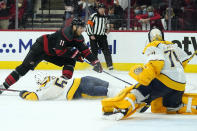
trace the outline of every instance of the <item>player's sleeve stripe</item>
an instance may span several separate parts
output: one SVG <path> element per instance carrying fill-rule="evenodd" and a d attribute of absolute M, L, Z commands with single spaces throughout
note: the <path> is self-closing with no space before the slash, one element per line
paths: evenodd
<path fill-rule="evenodd" d="M 48 40 L 47 35 L 43 35 L 44 43 L 44 50 L 47 55 L 51 56 L 52 55 L 49 51 L 48 46 Z"/>

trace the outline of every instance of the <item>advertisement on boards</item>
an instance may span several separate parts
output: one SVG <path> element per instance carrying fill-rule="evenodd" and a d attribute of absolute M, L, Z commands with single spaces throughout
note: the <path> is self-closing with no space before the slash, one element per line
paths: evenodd
<path fill-rule="evenodd" d="M 44 34 L 49 34 L 53 32 L 33 32 L 35 31 L 30 32 L 8 31 L 0 31 L 0 36 L 1 34 L 0 41 L 0 61 L 22 61 L 25 57 L 33 43 L 35 42 L 38 37 Z"/>
<path fill-rule="evenodd" d="M 109 47 L 112 54 L 113 62 L 116 63 L 144 63 L 145 61 L 143 56 L 142 53 L 143 48 L 145 47 L 148 42 L 147 32 L 112 32 L 107 35 L 109 36 L 108 37 Z M 44 34 L 49 34 L 54 32 L 45 32 L 39 31 L 41 32 L 31 31 L 0 31 L 0 61 L 22 61 L 28 52 L 33 43 L 35 42 L 37 38 Z M 175 43 L 181 48 L 189 55 L 190 55 L 195 51 L 193 50 L 197 50 L 197 37 L 196 33 L 180 33 L 166 32 L 165 35 L 165 39 L 169 41 L 171 41 Z M 86 43 L 89 47 L 89 38 L 85 32 L 83 34 Z M 99 51 L 99 59 L 104 62 L 104 60 L 103 55 L 101 51 Z M 197 64 L 197 58 L 194 58 L 191 62 L 191 64 Z"/>

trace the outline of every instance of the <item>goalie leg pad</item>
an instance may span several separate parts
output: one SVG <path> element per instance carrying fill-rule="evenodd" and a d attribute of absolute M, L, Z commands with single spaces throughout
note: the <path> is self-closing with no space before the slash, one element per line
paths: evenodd
<path fill-rule="evenodd" d="M 168 108 L 167 106 L 167 108 L 163 106 L 163 99 L 162 97 L 158 98 L 151 102 L 151 112 L 154 113 L 166 113 L 170 114 L 175 113 L 188 115 L 192 115 L 197 114 L 197 93 L 185 93 L 182 98 L 182 104 L 183 102 L 182 106 L 180 106 L 176 108 Z"/>
<path fill-rule="evenodd" d="M 107 98 L 102 100 L 102 109 L 104 113 L 104 115 L 111 114 L 113 114 L 119 112 L 124 114 L 122 118 L 121 119 L 127 118 L 128 117 L 134 113 L 135 113 L 137 108 L 138 108 L 139 105 L 136 102 L 136 98 L 134 94 L 130 93 L 131 89 L 133 89 L 134 86 L 133 86 L 126 88 L 121 91 L 120 94 L 113 98 Z"/>
<path fill-rule="evenodd" d="M 185 93 L 182 98 L 183 105 L 184 106 L 180 108 L 178 112 L 178 113 L 182 114 L 186 114 L 190 115 L 197 114 L 197 93 Z"/>
<path fill-rule="evenodd" d="M 106 98 L 101 101 L 102 103 L 103 108 L 104 107 L 103 109 L 105 109 L 102 111 L 107 112 L 113 112 L 113 108 L 116 103 L 117 105 L 117 102 L 119 102 L 125 98 L 128 93 L 132 90 L 134 86 L 130 86 L 132 87 L 128 87 L 124 89 L 116 96 L 112 98 Z M 104 110 L 107 109 L 109 110 Z M 122 106 L 125 104 L 121 103 L 124 104 Z"/>
<path fill-rule="evenodd" d="M 163 113 L 172 114 L 176 114 L 179 109 L 180 109 L 181 105 L 180 106 L 175 108 L 167 107 L 163 106 L 163 99 L 164 98 L 160 97 L 156 99 L 151 102 L 151 112 L 154 113 Z"/>
<path fill-rule="evenodd" d="M 160 97 L 156 99 L 151 102 L 151 112 L 154 113 L 166 113 L 167 112 L 167 108 L 163 106 L 163 99 L 164 98 Z"/>

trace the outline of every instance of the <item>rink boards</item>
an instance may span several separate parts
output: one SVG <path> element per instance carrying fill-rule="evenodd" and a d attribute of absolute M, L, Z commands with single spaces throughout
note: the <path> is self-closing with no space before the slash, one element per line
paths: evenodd
<path fill-rule="evenodd" d="M 144 47 L 148 42 L 147 32 L 122 31 L 123 32 L 111 32 L 108 36 L 109 47 L 111 51 L 115 70 L 129 70 L 131 66 L 137 64 L 146 62 L 142 54 L 142 51 Z M 22 61 L 28 52 L 30 48 L 35 41 L 38 37 L 44 34 L 49 34 L 55 31 L 0 31 L 0 69 L 14 69 L 17 65 L 21 64 Z M 197 37 L 196 32 L 165 32 L 165 40 L 171 41 L 175 43 L 180 47 L 190 56 L 197 48 Z M 41 62 L 35 69 L 63 69 L 61 68 L 46 62 Z M 197 73 L 197 58 L 195 57 L 186 68 L 186 72 L 193 72 Z M 77 63 L 76 68 L 80 70 L 90 67 L 87 63 Z M 105 61 L 103 55 L 99 55 L 99 58 L 105 67 Z M 86 42 L 89 46 L 89 39 L 86 33 L 83 33 Z"/>

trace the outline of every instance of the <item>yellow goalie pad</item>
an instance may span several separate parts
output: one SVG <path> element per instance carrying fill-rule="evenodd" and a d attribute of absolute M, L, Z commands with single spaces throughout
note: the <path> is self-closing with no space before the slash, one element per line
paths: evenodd
<path fill-rule="evenodd" d="M 156 76 L 160 74 L 161 69 L 163 68 L 164 62 L 165 61 L 149 61 L 146 65 L 142 66 L 143 65 L 137 65 L 133 66 L 130 70 L 129 75 L 141 84 L 146 86 L 150 84 L 150 83 Z"/>
<path fill-rule="evenodd" d="M 179 109 L 178 113 L 183 114 L 187 114 L 192 115 L 193 114 L 197 114 L 197 93 L 185 93 L 182 98 L 182 103 L 183 101 L 184 106 Z"/>
<path fill-rule="evenodd" d="M 122 119 L 126 118 L 136 112 L 137 107 L 138 109 L 138 104 L 135 103 L 136 98 L 135 95 L 130 93 L 130 92 L 133 88 L 135 86 L 131 86 L 131 87 L 126 88 L 121 91 L 116 97 L 112 98 L 106 98 L 101 101 L 102 105 L 102 110 L 104 113 L 109 112 L 114 112 L 114 110 L 124 109 L 128 109 L 127 113 L 126 113 Z"/>
<path fill-rule="evenodd" d="M 167 108 L 163 106 L 163 99 L 164 98 L 160 97 L 156 99 L 151 102 L 151 112 L 154 113 L 167 113 Z"/>
<path fill-rule="evenodd" d="M 197 93 L 185 93 L 182 98 L 183 106 L 176 112 L 173 113 L 183 114 L 187 114 L 190 115 L 195 114 L 196 116 L 197 112 Z M 151 107 L 151 112 L 154 113 L 171 113 L 173 112 L 168 112 L 166 107 L 164 107 L 162 102 L 163 100 L 163 98 L 161 97 L 159 98 L 158 98 L 153 101 L 152 100 Z"/>

